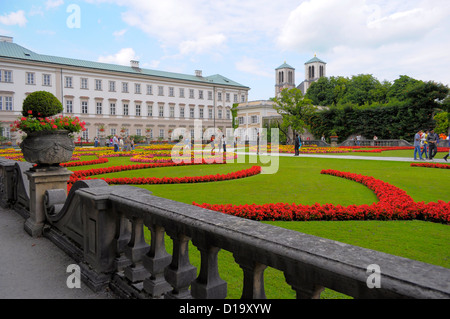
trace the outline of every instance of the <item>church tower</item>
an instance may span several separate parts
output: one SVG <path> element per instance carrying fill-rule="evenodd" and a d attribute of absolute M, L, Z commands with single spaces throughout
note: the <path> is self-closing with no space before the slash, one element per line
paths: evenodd
<path fill-rule="evenodd" d="M 305 63 L 305 80 L 298 86 L 304 95 L 307 91 L 310 85 L 314 82 L 321 78 L 326 76 L 326 62 L 320 60 L 315 54 L 314 57 Z"/>
<path fill-rule="evenodd" d="M 295 88 L 295 68 L 289 65 L 285 62 L 282 65 L 275 69 L 275 77 L 276 81 L 275 86 L 275 96 L 279 96 L 280 92 L 285 88 L 290 89 Z"/>

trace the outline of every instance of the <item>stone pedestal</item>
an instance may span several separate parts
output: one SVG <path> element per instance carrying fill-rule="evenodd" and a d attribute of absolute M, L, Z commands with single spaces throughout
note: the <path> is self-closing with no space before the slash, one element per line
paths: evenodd
<path fill-rule="evenodd" d="M 66 168 L 60 167 L 51 167 L 47 168 L 41 168 L 39 169 L 33 168 L 26 172 L 25 173 L 29 179 L 30 195 L 30 216 L 25 222 L 24 229 L 31 237 L 38 237 L 42 235 L 42 232 L 46 218 L 44 208 L 44 195 L 46 190 L 53 189 L 62 189 L 67 190 L 67 182 L 72 174 L 73 173 Z"/>
<path fill-rule="evenodd" d="M 330 137 L 331 141 L 331 147 L 337 147 L 338 139 L 338 137 L 336 136 L 332 136 Z"/>

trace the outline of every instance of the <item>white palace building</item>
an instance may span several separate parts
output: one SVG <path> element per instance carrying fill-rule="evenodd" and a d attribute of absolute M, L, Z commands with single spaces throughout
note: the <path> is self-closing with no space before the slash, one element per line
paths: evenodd
<path fill-rule="evenodd" d="M 27 95 L 35 91 L 47 91 L 52 93 L 62 102 L 65 115 L 77 116 L 86 123 L 87 130 L 80 136 L 91 141 L 99 134 L 100 127 L 104 127 L 106 135 L 134 135 L 149 136 L 153 139 L 167 140 L 174 128 L 186 128 L 187 132 L 194 132 L 194 120 L 202 120 L 202 128 L 216 128 L 222 131 L 232 127 L 231 109 L 233 104 L 247 102 L 249 87 L 237 83 L 221 75 L 203 76 L 200 70 L 191 75 L 152 70 L 140 68 L 138 61 L 131 61 L 129 66 L 100 63 L 76 59 L 38 54 L 15 43 L 11 37 L 0 36 L 0 118 L 4 136 L 10 137 L 9 125 L 20 117 L 23 102 Z"/>

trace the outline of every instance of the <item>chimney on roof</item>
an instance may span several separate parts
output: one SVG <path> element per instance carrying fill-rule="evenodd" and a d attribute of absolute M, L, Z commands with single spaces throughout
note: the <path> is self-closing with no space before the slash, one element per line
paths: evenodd
<path fill-rule="evenodd" d="M 202 70 L 195 70 L 195 75 L 198 77 L 202 77 Z"/>
<path fill-rule="evenodd" d="M 131 60 L 130 63 L 132 68 L 138 68 L 139 70 L 139 61 L 133 60 Z"/>
<path fill-rule="evenodd" d="M 0 35 L 0 42 L 4 42 L 13 43 L 13 37 L 3 36 Z"/>

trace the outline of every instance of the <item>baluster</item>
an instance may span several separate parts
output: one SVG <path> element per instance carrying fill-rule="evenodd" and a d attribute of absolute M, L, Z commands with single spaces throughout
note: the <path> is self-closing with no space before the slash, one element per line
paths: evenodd
<path fill-rule="evenodd" d="M 291 275 L 285 272 L 286 282 L 291 285 L 292 289 L 296 291 L 296 295 L 297 299 L 320 299 L 320 296 L 324 289 L 324 287 L 313 283 L 311 281 L 301 278 L 305 276 L 300 276 L 298 272 Z"/>
<path fill-rule="evenodd" d="M 175 234 L 171 235 L 169 234 L 173 241 L 173 252 L 172 261 L 170 265 L 166 267 L 164 273 L 166 281 L 173 287 L 173 290 L 164 296 L 167 298 L 180 299 L 186 299 L 191 298 L 189 291 L 189 287 L 194 279 L 196 278 L 197 273 L 197 269 L 190 264 L 189 258 L 188 247 L 190 238 L 182 234 Z"/>
<path fill-rule="evenodd" d="M 118 215 L 116 225 L 117 225 L 116 234 L 113 244 L 116 246 L 117 256 L 114 261 L 115 268 L 117 272 L 123 271 L 127 266 L 131 265 L 131 261 L 126 257 L 124 252 L 126 247 L 130 240 L 131 236 L 131 224 L 129 220 L 125 218 L 121 214 L 117 213 L 116 216 Z"/>
<path fill-rule="evenodd" d="M 267 267 L 266 265 L 258 263 L 246 257 L 234 255 L 236 261 L 243 270 L 244 278 L 243 291 L 241 299 L 266 299 L 264 284 L 264 272 Z"/>
<path fill-rule="evenodd" d="M 147 225 L 151 232 L 151 244 L 149 252 L 143 257 L 143 262 L 144 266 L 152 275 L 144 281 L 144 290 L 153 298 L 160 298 L 172 289 L 169 283 L 164 279 L 164 269 L 170 264 L 172 256 L 167 253 L 164 240 L 165 230 L 162 226 L 151 224 L 153 225 Z"/>
<path fill-rule="evenodd" d="M 132 221 L 132 230 L 131 237 L 130 241 L 125 249 L 125 254 L 130 260 L 132 264 L 124 269 L 124 274 L 128 280 L 134 283 L 145 279 L 150 275 L 143 265 L 142 262 L 142 257 L 149 251 L 149 247 L 145 241 L 144 237 L 143 220 L 142 218 L 134 218 Z"/>
<path fill-rule="evenodd" d="M 198 243 L 194 243 L 201 253 L 201 264 L 200 273 L 197 279 L 192 283 L 191 292 L 193 297 L 199 299 L 222 299 L 226 297 L 227 293 L 227 283 L 220 278 L 218 270 L 218 258 L 217 258 L 220 248 L 216 247 L 208 246 L 207 247 L 199 246 Z"/>

